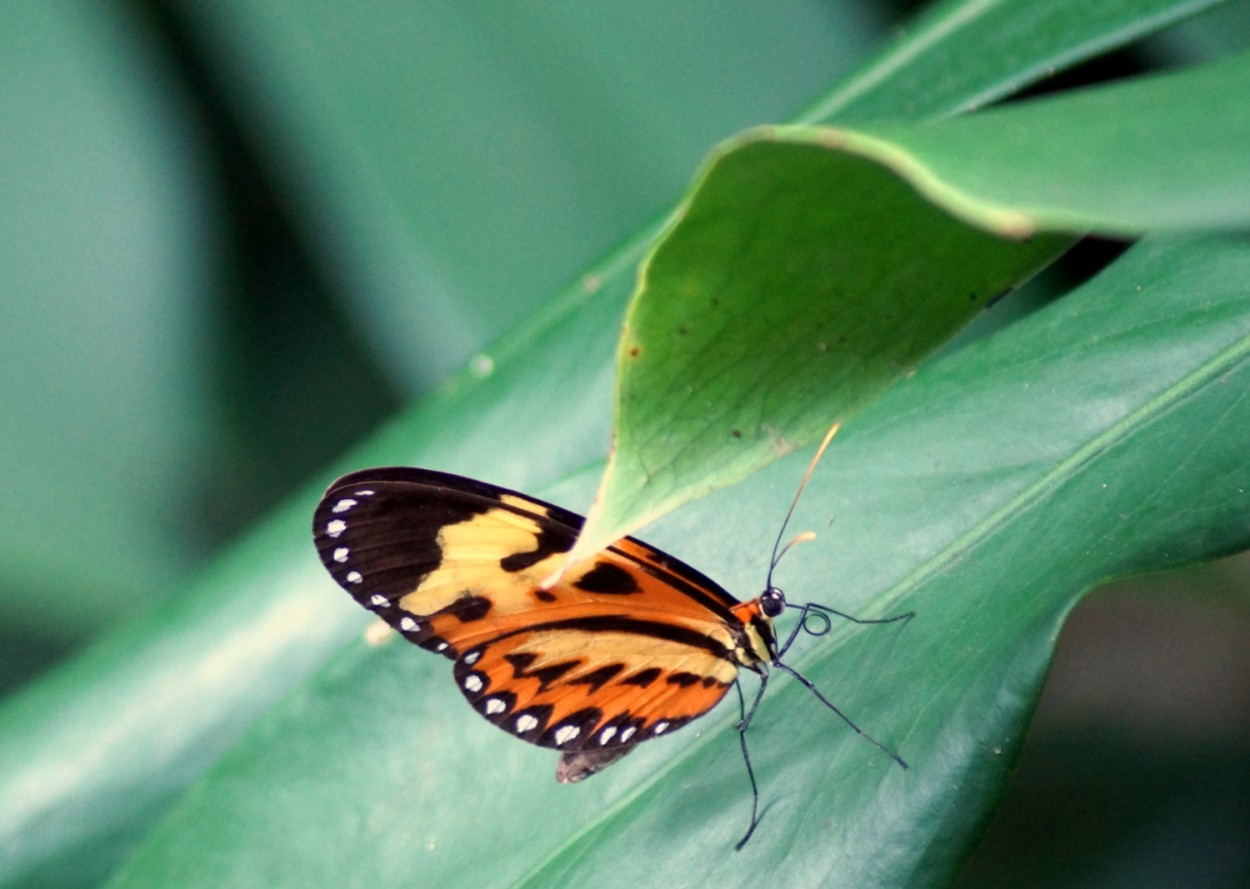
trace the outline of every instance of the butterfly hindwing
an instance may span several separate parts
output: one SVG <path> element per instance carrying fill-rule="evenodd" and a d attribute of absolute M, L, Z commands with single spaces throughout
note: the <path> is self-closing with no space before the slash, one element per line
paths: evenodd
<path fill-rule="evenodd" d="M 543 588 L 574 541 L 584 519 L 559 507 L 481 482 L 427 470 L 398 468 L 367 470 L 346 476 L 331 486 L 315 514 L 315 535 L 323 563 L 341 586 L 416 644 L 456 660 L 453 675 L 462 693 L 480 715 L 519 738 L 566 752 L 562 765 L 574 769 L 573 781 L 605 766 L 639 741 L 674 730 L 715 706 L 733 682 L 742 659 L 742 623 L 734 612 L 742 604 L 701 573 L 637 540 L 626 538 L 588 560 L 569 566 L 559 583 Z"/>
<path fill-rule="evenodd" d="M 615 615 L 592 618 L 575 618 L 516 631 L 463 654 L 453 671 L 458 685 L 478 712 L 507 731 L 534 743 L 564 750 L 608 748 L 631 744 L 671 731 L 707 711 L 721 699 L 736 676 L 736 668 L 719 645 L 692 636 L 688 641 L 652 635 L 665 626 L 630 622 Z"/>

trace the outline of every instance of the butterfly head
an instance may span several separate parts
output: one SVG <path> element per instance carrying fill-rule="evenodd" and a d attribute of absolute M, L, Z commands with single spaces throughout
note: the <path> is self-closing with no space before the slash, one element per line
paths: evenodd
<path fill-rule="evenodd" d="M 787 604 L 783 591 L 777 587 L 769 585 L 759 598 L 759 605 L 764 615 L 770 618 L 775 618 L 783 612 Z"/>

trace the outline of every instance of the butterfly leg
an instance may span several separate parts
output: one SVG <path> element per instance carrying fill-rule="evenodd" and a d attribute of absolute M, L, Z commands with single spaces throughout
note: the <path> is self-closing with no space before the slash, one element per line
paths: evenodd
<path fill-rule="evenodd" d="M 809 634 L 816 635 L 823 635 L 828 632 L 830 627 L 823 630 L 823 632 L 815 633 L 807 627 L 808 611 L 809 606 L 802 606 L 802 613 L 798 621 L 791 630 L 783 645 L 778 649 L 777 659 L 784 657 L 787 652 L 796 639 L 800 632 L 806 629 Z"/>
<path fill-rule="evenodd" d="M 740 680 L 734 682 L 738 693 L 740 708 L 740 720 L 738 728 L 741 749 L 752 791 L 752 809 L 749 827 L 744 835 L 735 846 L 735 851 L 740 851 L 751 837 L 758 823 L 759 791 L 749 754 L 746 732 L 762 699 L 770 674 L 765 670 L 761 670 L 759 688 L 749 709 L 746 708 Z"/>
<path fill-rule="evenodd" d="M 909 769 L 908 765 L 899 755 L 888 748 L 862 729 L 842 711 L 822 694 L 811 681 L 797 670 L 779 661 L 774 661 L 773 665 L 787 672 L 799 681 L 821 701 L 824 705 L 838 716 L 857 733 L 891 758 L 903 769 Z"/>

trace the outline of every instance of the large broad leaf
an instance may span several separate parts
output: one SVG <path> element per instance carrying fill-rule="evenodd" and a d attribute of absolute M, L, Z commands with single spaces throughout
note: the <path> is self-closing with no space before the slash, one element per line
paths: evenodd
<path fill-rule="evenodd" d="M 978 109 L 1069 68 L 1073 64 L 1123 46 L 1184 19 L 1226 4 L 1228 0 L 1110 0 L 1094 3 L 1072 0 L 945 0 L 932 5 L 907 27 L 906 38 L 889 46 L 803 116 L 805 123 L 845 123 L 900 118 L 942 117 Z"/>
<path fill-rule="evenodd" d="M 923 371 L 868 409 L 833 446 L 813 479 L 795 523 L 820 535 L 790 555 L 777 576 L 796 600 L 812 598 L 868 616 L 916 610 L 911 622 L 875 628 L 837 627 L 832 639 L 807 643 L 798 664 L 853 717 L 908 758 L 905 772 L 851 732 L 796 684 L 778 680 L 752 731 L 753 754 L 763 791 L 765 819 L 743 854 L 732 854 L 751 801 L 732 728 L 733 707 L 572 789 L 554 784 L 552 754 L 519 743 L 477 719 L 458 697 L 443 661 L 401 643 L 358 646 L 258 726 L 166 821 L 116 885 L 244 885 L 260 874 L 282 885 L 603 885 L 756 885 L 937 886 L 946 883 L 978 834 L 1014 760 L 1064 617 L 1085 590 L 1109 578 L 1225 553 L 1250 543 L 1250 258 L 1248 242 L 1154 240 L 1058 304 Z M 800 457 L 682 511 L 658 536 L 746 594 L 758 588 L 788 489 L 803 469 Z"/>
<path fill-rule="evenodd" d="M 676 220 L 649 258 L 629 310 L 619 356 L 616 441 L 601 490 L 572 559 L 586 556 L 677 505 L 733 482 L 820 435 L 834 419 L 844 420 L 945 342 L 993 298 L 1028 276 L 1068 241 L 1038 232 L 1141 233 L 1145 231 L 1250 227 L 1250 113 L 1242 100 L 1250 75 L 1250 54 L 1191 69 L 1067 94 L 935 123 L 887 124 L 852 130 L 798 127 L 756 131 L 723 146 L 696 183 Z"/>
<path fill-rule="evenodd" d="M 324 577 L 309 546 L 307 520 L 322 485 L 339 470 L 380 463 L 418 462 L 536 491 L 558 476 L 601 456 L 608 438 L 612 353 L 622 309 L 647 238 L 641 238 L 586 276 L 586 287 L 570 290 L 461 374 L 310 486 L 169 606 L 108 639 L 4 707 L 0 723 L 0 884 L 63 885 L 95 881 L 131 848 L 168 804 L 223 754 L 260 715 L 317 671 L 365 622 Z M 978 97 L 997 95 L 1211 5 L 1203 2 L 1110 3 L 968 0 L 944 4 L 808 117 L 948 113 Z M 774 491 L 735 491 L 734 518 L 746 522 L 750 509 L 760 512 L 759 524 L 739 533 L 764 537 L 801 468 L 787 463 Z M 679 551 L 709 567 L 759 552 L 757 539 L 736 555 L 731 536 L 689 541 Z M 327 679 L 348 699 L 360 694 L 349 673 L 354 662 L 367 663 L 368 682 L 386 682 L 377 662 L 354 649 Z M 370 724 L 349 725 L 344 717 L 340 768 L 359 763 L 376 731 Z M 620 793 L 636 784 L 636 774 L 625 771 L 591 781 L 584 812 L 598 811 L 594 794 Z M 759 564 L 738 561 L 716 574 L 752 590 L 759 581 Z M 394 647 L 398 682 L 410 682 L 414 653 Z M 540 754 L 513 743 L 491 768 L 505 768 L 508 755 L 532 764 Z M 423 767 L 441 775 L 446 769 L 433 748 L 421 752 Z M 530 806 L 529 787 L 548 793 L 547 776 L 539 774 L 515 798 Z M 458 706 L 453 690 L 429 701 L 441 720 L 444 706 Z M 575 508 L 589 502 L 589 487 L 561 499 Z M 1051 27 L 1015 26 L 1043 14 L 1055 17 Z M 427 689 L 405 701 L 418 715 Z M 389 825 L 361 824 L 362 832 L 387 831 Z M 447 744 L 463 745 L 459 724 Z M 731 770 L 726 792 L 741 792 Z M 220 824 L 201 837 L 208 849 Z M 658 744 L 652 763 L 671 752 Z M 416 803 L 406 799 L 400 825 Z"/>

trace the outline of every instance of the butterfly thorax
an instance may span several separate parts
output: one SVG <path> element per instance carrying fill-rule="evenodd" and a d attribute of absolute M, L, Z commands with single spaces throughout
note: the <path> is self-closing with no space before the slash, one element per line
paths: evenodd
<path fill-rule="evenodd" d="M 737 604 L 732 609 L 734 616 L 741 622 L 742 628 L 735 645 L 734 655 L 740 665 L 758 672 L 760 665 L 772 662 L 778 655 L 777 640 L 772 618 L 767 612 L 765 595 L 751 600 Z"/>

